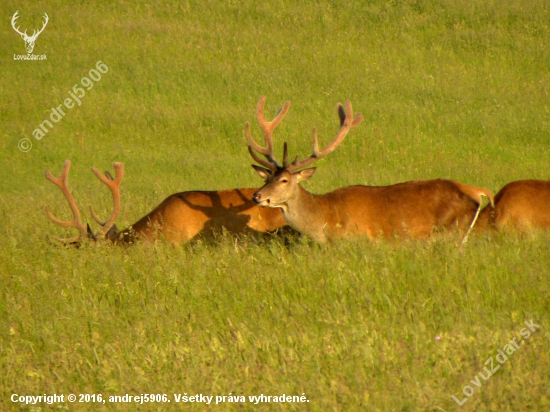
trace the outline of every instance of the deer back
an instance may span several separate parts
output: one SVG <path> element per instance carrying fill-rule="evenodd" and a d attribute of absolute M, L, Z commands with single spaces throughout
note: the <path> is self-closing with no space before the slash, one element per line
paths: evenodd
<path fill-rule="evenodd" d="M 449 230 L 457 227 L 464 233 L 472 223 L 480 205 L 479 193 L 486 194 L 487 190 L 448 180 L 434 180 L 407 182 L 389 186 L 352 186 L 341 188 L 323 195 L 313 195 L 304 190 L 298 195 L 299 205 L 292 204 L 285 213 L 285 217 L 290 226 L 319 241 L 340 237 L 363 234 L 372 239 L 397 236 L 404 237 L 429 237 L 434 231 Z"/>
<path fill-rule="evenodd" d="M 482 212 L 480 218 L 482 226 L 492 228 L 501 231 L 506 231 L 510 229 L 526 230 L 536 228 L 550 228 L 550 181 L 536 180 L 521 180 L 509 183 L 500 190 L 495 197 L 494 208 L 487 205 Z"/>
<path fill-rule="evenodd" d="M 216 191 L 190 191 L 173 194 L 167 198 L 152 211 L 125 230 L 121 231 L 116 237 L 118 241 L 132 241 L 138 239 L 153 241 L 161 238 L 173 243 L 185 242 L 199 237 L 204 238 L 212 237 L 224 230 L 231 233 L 265 233 L 274 232 L 287 225 L 280 210 L 259 208 L 252 200 L 252 196 L 256 189 L 251 188 Z"/>

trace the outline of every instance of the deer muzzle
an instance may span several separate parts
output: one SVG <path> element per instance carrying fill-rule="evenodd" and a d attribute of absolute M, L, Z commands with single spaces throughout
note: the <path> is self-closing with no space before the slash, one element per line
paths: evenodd
<path fill-rule="evenodd" d="M 270 202 L 268 197 L 267 199 L 262 197 L 262 195 L 259 190 L 258 193 L 257 191 L 253 196 L 253 201 L 261 206 L 268 206 Z"/>

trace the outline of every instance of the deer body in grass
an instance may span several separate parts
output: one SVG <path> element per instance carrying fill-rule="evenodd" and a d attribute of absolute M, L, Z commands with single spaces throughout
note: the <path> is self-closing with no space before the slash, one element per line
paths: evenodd
<path fill-rule="evenodd" d="M 259 207 L 251 198 L 257 189 L 253 188 L 242 188 L 217 191 L 190 191 L 172 194 L 148 214 L 129 227 L 116 235 L 115 241 L 131 242 L 138 239 L 153 241 L 161 238 L 171 243 L 182 243 L 198 238 L 212 238 L 224 231 L 234 234 L 274 233 L 287 225 L 280 210 L 269 211 Z"/>
<path fill-rule="evenodd" d="M 483 210 L 480 216 L 480 222 L 483 227 L 487 227 L 505 232 L 514 229 L 522 231 L 533 229 L 550 229 L 550 181 L 536 180 L 519 180 L 507 184 L 495 195 L 494 207 L 487 205 Z"/>
<path fill-rule="evenodd" d="M 360 185 L 344 187 L 323 195 L 315 195 L 304 189 L 299 183 L 313 177 L 316 168 L 305 168 L 333 151 L 344 139 L 350 129 L 362 121 L 361 113 L 354 118 L 351 103 L 347 102 L 345 108 L 339 103 L 340 128 L 334 140 L 323 150 L 319 150 L 316 128 L 313 129 L 313 154 L 305 160 L 289 162 L 287 146 L 285 142 L 282 166 L 276 161 L 273 153 L 272 132 L 288 111 L 291 102 L 286 102 L 272 122 L 265 121 L 263 114 L 265 96 L 258 102 L 257 117 L 264 134 L 265 147 L 259 146 L 251 136 L 249 122 L 246 126 L 249 153 L 260 166 L 252 165 L 266 184 L 256 192 L 253 198 L 260 206 L 282 209 L 288 226 L 321 243 L 331 239 L 356 235 L 364 235 L 372 239 L 395 236 L 408 237 L 426 237 L 436 230 L 458 228 L 467 236 L 469 231 L 474 225 L 482 204 L 482 196 L 486 196 L 492 204 L 493 196 L 488 190 L 449 180 L 431 180 L 407 182 L 389 186 L 366 186 Z"/>
<path fill-rule="evenodd" d="M 61 226 L 76 228 L 79 232 L 78 236 L 67 239 L 59 239 L 63 242 L 78 244 L 87 238 L 95 240 L 107 239 L 116 243 L 132 243 L 139 240 L 153 241 L 163 239 L 171 243 L 186 242 L 201 237 L 211 237 L 224 231 L 235 234 L 243 233 L 248 234 L 276 232 L 287 225 L 280 210 L 260 208 L 252 199 L 256 188 L 233 189 L 218 191 L 190 191 L 173 194 L 167 198 L 151 212 L 126 229 L 118 232 L 114 222 L 120 211 L 120 184 L 123 178 L 124 166 L 121 162 L 114 164 L 116 174 L 114 179 L 107 171 L 104 177 L 97 169 L 92 168 L 93 173 L 111 190 L 114 206 L 110 218 L 102 222 L 90 205 L 90 212 L 94 220 L 102 227 L 95 234 L 88 225 L 84 225 L 77 205 L 68 187 L 68 175 L 71 163 L 68 159 L 64 164 L 61 178 L 56 178 L 46 171 L 46 177 L 60 188 L 68 202 L 73 214 L 73 221 L 62 221 L 54 217 L 46 206 L 46 214 L 53 222 Z"/>

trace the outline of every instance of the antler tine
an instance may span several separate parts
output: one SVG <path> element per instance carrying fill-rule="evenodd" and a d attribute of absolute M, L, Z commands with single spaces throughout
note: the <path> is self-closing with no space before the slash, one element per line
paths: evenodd
<path fill-rule="evenodd" d="M 266 142 L 266 146 L 265 148 L 261 146 L 256 143 L 251 135 L 250 128 L 250 123 L 246 121 L 245 128 L 247 140 L 249 144 L 248 146 L 252 148 L 259 153 L 264 155 L 265 156 L 269 156 L 270 154 L 270 149 L 271 149 Z"/>
<path fill-rule="evenodd" d="M 339 115 L 341 128 L 343 126 L 346 120 L 352 117 L 350 114 L 350 117 L 346 116 L 346 111 L 341 103 L 338 103 L 337 106 L 338 113 Z M 358 113 L 353 122 L 351 126 L 352 127 L 353 127 L 359 124 L 362 120 L 362 114 Z M 348 101 L 346 105 L 350 104 L 348 111 L 351 111 L 351 103 Z"/>
<path fill-rule="evenodd" d="M 95 212 L 92 206 L 93 205 L 89 205 L 89 210 L 92 217 L 99 225 L 104 226 L 106 223 L 106 221 L 102 220 L 99 217 Z"/>
<path fill-rule="evenodd" d="M 285 116 L 290 106 L 290 101 L 285 102 L 285 104 L 280 108 L 275 117 L 270 123 L 266 121 L 263 115 L 263 109 L 266 97 L 262 96 L 258 105 L 257 114 L 258 120 L 263 131 L 265 141 L 268 148 L 273 149 L 272 140 L 271 136 L 273 131 L 277 126 L 281 122 Z"/>
<path fill-rule="evenodd" d="M 106 221 L 100 219 L 96 213 L 91 205 L 89 205 L 89 210 L 92 217 L 99 225 L 104 226 L 105 226 L 106 222 Z M 112 181 L 114 180 L 114 179 L 111 174 L 107 171 L 104 172 L 104 173 L 107 178 Z"/>
<path fill-rule="evenodd" d="M 108 220 L 104 222 L 99 219 L 90 204 L 89 208 L 92 216 L 99 224 L 103 226 L 100 232 L 102 236 L 106 235 L 113 225 L 115 220 L 119 213 L 120 209 L 120 184 L 123 178 L 124 172 L 124 164 L 116 161 L 113 165 L 115 170 L 115 177 L 114 180 L 108 172 L 106 172 L 104 177 L 94 166 L 91 170 L 105 185 L 109 187 L 113 197 L 114 206 L 113 211 Z"/>
<path fill-rule="evenodd" d="M 45 173 L 46 178 L 59 187 L 62 191 L 65 197 L 68 202 L 74 217 L 73 221 L 62 221 L 58 219 L 50 212 L 49 207 L 45 206 L 45 212 L 49 219 L 56 224 L 65 227 L 74 227 L 78 229 L 81 235 L 70 239 L 59 239 L 62 241 L 68 243 L 78 240 L 82 237 L 86 237 L 87 231 L 82 222 L 80 213 L 75 201 L 68 188 L 68 175 L 71 164 L 70 160 L 66 160 L 63 166 L 63 170 L 60 178 L 54 177 L 50 172 L 46 170 Z"/>
<path fill-rule="evenodd" d="M 288 160 L 288 149 L 287 142 L 284 142 L 283 157 L 283 167 L 286 168 L 290 166 L 291 164 Z"/>
<path fill-rule="evenodd" d="M 249 153 L 254 160 L 254 161 L 267 168 L 271 170 L 275 170 L 277 166 L 272 163 L 261 158 L 255 153 L 252 146 L 248 144 L 248 149 Z"/>
<path fill-rule="evenodd" d="M 314 126 L 313 131 L 313 152 L 311 156 L 301 161 L 296 160 L 286 169 L 292 172 L 307 166 L 326 156 L 336 149 L 344 139 L 351 128 L 359 124 L 362 120 L 362 115 L 360 112 L 353 118 L 353 111 L 351 102 L 348 100 L 346 103 L 346 107 L 345 112 L 343 106 L 339 102 L 337 105 L 337 109 L 340 121 L 340 128 L 336 136 L 332 142 L 322 150 L 319 150 L 317 130 Z"/>
<path fill-rule="evenodd" d="M 15 31 L 22 36 L 25 35 L 26 37 L 26 29 L 24 33 L 23 33 L 18 29 L 20 28 L 15 26 L 16 22 L 16 21 L 19 17 L 18 15 L 18 11 L 16 11 L 16 12 L 12 18 L 11 24 Z"/>
<path fill-rule="evenodd" d="M 44 17 L 45 20 L 41 29 L 35 34 L 33 30 L 33 35 L 32 37 L 38 36 L 44 30 L 47 25 L 49 21 L 49 15 L 48 17 L 47 13 L 44 13 L 45 16 Z"/>
<path fill-rule="evenodd" d="M 351 128 L 359 124 L 362 120 L 362 114 L 358 113 L 354 119 L 353 114 L 352 103 L 348 100 L 346 103 L 346 111 L 344 112 L 343 106 L 339 103 L 337 106 L 340 119 L 341 125 L 340 129 L 336 137 L 326 148 L 321 151 L 318 150 L 317 138 L 316 131 L 314 134 L 314 154 L 317 158 L 321 158 L 326 156 L 332 152 L 344 139 Z"/>
<path fill-rule="evenodd" d="M 273 120 L 269 122 L 265 120 L 263 112 L 266 96 L 262 96 L 259 101 L 257 107 L 257 118 L 264 135 L 264 141 L 265 147 L 258 145 L 251 136 L 250 128 L 250 124 L 246 122 L 246 136 L 249 143 L 249 147 L 268 158 L 268 162 L 262 161 L 257 161 L 258 157 L 251 154 L 255 161 L 272 170 L 280 169 L 281 167 L 274 158 L 272 138 L 272 132 L 283 119 L 287 112 L 290 106 L 290 101 L 288 101 L 282 106 Z"/>

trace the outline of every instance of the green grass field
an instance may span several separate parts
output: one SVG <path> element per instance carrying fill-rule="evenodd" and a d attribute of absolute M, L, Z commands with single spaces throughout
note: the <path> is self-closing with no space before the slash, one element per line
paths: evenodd
<path fill-rule="evenodd" d="M 463 248 L 451 234 L 431 241 L 377 242 L 341 241 L 322 246 L 300 239 L 256 242 L 224 236 L 215 241 L 180 245 L 140 244 L 127 248 L 88 243 L 77 249 L 50 244 L 45 236 L 68 234 L 47 219 L 42 208 L 48 204 L 59 218 L 70 219 L 70 211 L 59 190 L 44 178 L 44 169 L 58 176 L 65 158 L 73 161 L 69 183 L 85 218 L 90 203 L 105 216 L 111 206 L 109 192 L 90 171 L 90 166 L 112 170 L 113 161 L 126 163 L 119 228 L 135 222 L 169 195 L 178 191 L 257 187 L 263 184 L 252 168 L 243 132 L 247 120 L 259 137 L 254 108 L 260 96 L 267 95 L 266 112 L 270 118 L 287 99 L 293 101 L 290 111 L 273 136 L 280 151 L 286 139 L 293 154 L 310 155 L 312 126 L 317 126 L 321 143 L 331 141 L 339 127 L 335 104 L 349 99 L 365 119 L 328 158 L 319 162 L 317 174 L 303 186 L 316 194 L 353 184 L 383 185 L 416 179 L 448 178 L 497 191 L 508 182 L 526 178 L 550 179 L 550 15 L 548 1 L 443 0 L 344 2 L 326 0 L 297 2 L 210 1 L 116 3 L 6 0 L 0 4 L 3 25 L 0 46 L 0 174 L 0 312 L 0 410 L 133 410 L 482 411 L 550 411 L 550 233 L 473 236 Z M 40 141 L 32 134 L 99 60 L 109 69 Z M 45 11 L 51 20 L 37 39 L 33 54 L 48 56 L 42 61 L 14 60 L 14 55 L 26 54 L 23 40 L 9 24 L 18 9 L 20 29 L 39 29 Z M 489 379 L 478 376 L 513 338 L 522 343 Z M 166 394 L 171 403 L 111 403 L 109 396 Z M 24 405 L 11 397 L 65 394 L 63 403 Z M 303 396 L 308 402 L 251 402 L 248 396 Z M 67 394 L 101 394 L 107 402 L 68 403 Z M 211 404 L 176 402 L 175 394 L 214 396 Z M 530 319 L 541 326 L 527 338 L 521 333 Z M 33 148 L 24 154 L 17 146 L 20 139 L 29 138 Z"/>

